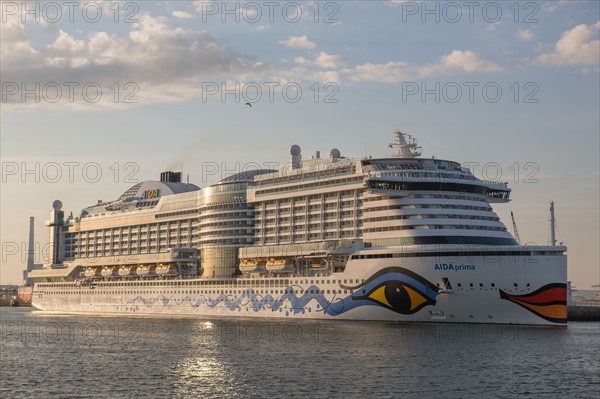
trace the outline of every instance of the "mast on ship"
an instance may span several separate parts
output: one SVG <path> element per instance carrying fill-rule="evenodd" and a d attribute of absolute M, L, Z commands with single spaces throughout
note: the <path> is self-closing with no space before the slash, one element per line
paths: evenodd
<path fill-rule="evenodd" d="M 413 158 L 417 157 L 421 155 L 421 148 L 418 144 L 417 139 L 413 138 L 410 134 L 404 133 L 398 130 L 394 132 L 395 136 L 395 142 L 388 145 L 388 148 L 396 148 L 396 152 L 392 156 L 396 158 Z"/>

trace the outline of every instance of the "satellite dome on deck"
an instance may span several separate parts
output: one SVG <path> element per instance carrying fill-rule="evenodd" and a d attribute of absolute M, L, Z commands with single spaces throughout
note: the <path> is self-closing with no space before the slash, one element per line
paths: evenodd
<path fill-rule="evenodd" d="M 52 206 L 55 211 L 59 211 L 61 210 L 63 205 L 61 201 L 59 200 L 55 200 L 52 205 Z"/>
<path fill-rule="evenodd" d="M 302 160 L 301 153 L 301 147 L 295 144 L 291 146 L 290 150 L 290 154 L 292 157 L 292 169 L 297 169 L 301 167 L 301 158 Z"/>

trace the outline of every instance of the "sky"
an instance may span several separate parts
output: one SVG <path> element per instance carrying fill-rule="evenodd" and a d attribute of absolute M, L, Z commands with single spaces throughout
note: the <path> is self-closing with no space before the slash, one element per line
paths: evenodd
<path fill-rule="evenodd" d="M 497 204 L 494 209 L 512 232 L 511 210 L 514 214 L 522 242 L 544 246 L 549 241 L 549 202 L 556 202 L 557 239 L 568 247 L 568 278 L 578 290 L 600 283 L 599 249 L 600 3 L 596 1 L 505 2 L 324 1 L 316 2 L 250 1 L 226 2 L 200 1 L 160 1 L 17 2 L 1 0 L 1 68 L 0 135 L 2 171 L 0 202 L 2 255 L 0 284 L 20 283 L 25 261 L 29 216 L 36 217 L 36 261 L 42 263 L 48 232 L 44 224 L 54 200 L 60 199 L 68 216 L 97 201 L 114 199 L 137 181 L 157 179 L 163 169 L 181 170 L 189 181 L 203 188 L 235 172 L 262 167 L 276 167 L 289 162 L 289 146 L 299 144 L 306 159 L 317 149 L 326 155 L 335 146 L 345 157 L 387 157 L 395 129 L 412 134 L 423 148 L 423 156 L 455 160 L 465 164 L 480 178 L 508 182 L 513 191 L 509 204 Z"/>

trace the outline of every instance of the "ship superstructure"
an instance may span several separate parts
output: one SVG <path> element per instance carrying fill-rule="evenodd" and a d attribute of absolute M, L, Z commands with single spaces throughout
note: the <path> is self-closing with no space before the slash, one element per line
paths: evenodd
<path fill-rule="evenodd" d="M 324 158 L 317 152 L 311 159 L 303 160 L 300 146 L 290 148 L 291 162 L 278 170 L 259 169 L 238 173 L 204 189 L 181 182 L 179 173 L 163 172 L 161 180 L 137 183 L 116 200 L 87 207 L 77 218 L 63 219 L 60 202 L 55 204 L 50 225 L 54 242 L 51 265 L 30 275 L 36 280 L 33 305 L 46 310 L 75 311 L 167 313 L 229 316 L 290 317 L 540 324 L 563 325 L 566 321 L 566 248 L 561 246 L 525 247 L 518 244 L 493 210 L 491 204 L 509 202 L 510 190 L 505 183 L 480 180 L 455 161 L 422 157 L 416 139 L 398 131 L 389 147 L 396 151 L 390 158 L 350 159 L 334 148 Z"/>

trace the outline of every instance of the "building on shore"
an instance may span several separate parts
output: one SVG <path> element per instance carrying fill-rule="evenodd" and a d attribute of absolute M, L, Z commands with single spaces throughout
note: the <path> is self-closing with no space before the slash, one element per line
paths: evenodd
<path fill-rule="evenodd" d="M 23 272 L 23 285 L 28 286 L 33 286 L 33 280 L 28 277 L 29 273 L 34 270 L 41 270 L 44 266 L 41 264 L 35 264 L 35 250 L 34 229 L 34 225 L 35 219 L 32 215 L 29 219 L 30 226 L 29 227 L 29 235 L 27 251 L 27 255 L 26 268 Z"/>
<path fill-rule="evenodd" d="M 17 300 L 22 303 L 30 304 L 32 299 L 33 288 L 33 284 L 29 286 L 19 286 L 17 289 Z"/>

